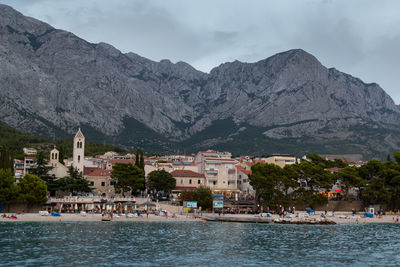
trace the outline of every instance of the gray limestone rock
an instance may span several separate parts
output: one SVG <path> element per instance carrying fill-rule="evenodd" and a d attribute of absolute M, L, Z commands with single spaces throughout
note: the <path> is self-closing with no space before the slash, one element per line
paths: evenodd
<path fill-rule="evenodd" d="M 259 136 L 282 139 L 317 135 L 322 133 L 342 133 L 350 127 L 357 125 L 375 125 L 381 128 L 398 128 L 400 120 L 400 109 L 378 84 L 366 84 L 356 78 L 337 70 L 324 67 L 315 57 L 300 49 L 287 51 L 255 63 L 229 62 L 214 68 L 209 74 L 200 72 L 185 62 L 172 63 L 168 59 L 155 62 L 132 53 L 124 54 L 112 46 L 104 43 L 95 44 L 87 42 L 71 33 L 56 29 L 47 24 L 25 16 L 5 5 L 0 5 L 0 120 L 16 128 L 32 134 L 50 135 L 56 130 L 72 134 L 78 125 L 86 125 L 107 136 L 118 136 L 126 129 L 125 118 L 132 118 L 168 139 L 178 141 L 187 140 L 211 126 L 215 122 L 222 120 L 232 120 L 238 129 L 247 125 L 265 129 Z M 223 136 L 209 138 L 215 143 Z"/>

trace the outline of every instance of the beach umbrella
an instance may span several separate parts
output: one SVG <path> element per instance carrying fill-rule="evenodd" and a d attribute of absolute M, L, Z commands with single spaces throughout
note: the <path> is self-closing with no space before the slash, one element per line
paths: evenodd
<path fill-rule="evenodd" d="M 123 204 L 123 206 L 125 211 L 129 210 L 128 209 L 128 207 L 132 207 L 130 208 L 131 210 L 133 206 L 136 206 L 136 204 L 132 202 L 129 201 Z"/>
<path fill-rule="evenodd" d="M 156 204 L 150 201 L 147 201 L 141 204 L 139 204 L 139 206 L 143 206 L 154 207 L 156 206 Z"/>
<path fill-rule="evenodd" d="M 105 203 L 104 204 L 104 205 L 109 206 L 115 206 L 116 204 L 110 201 L 109 201 Z"/>
<path fill-rule="evenodd" d="M 111 207 L 110 208 L 112 211 L 115 205 L 116 207 L 116 204 L 110 201 L 109 201 L 105 203 L 104 204 L 104 205 L 108 211 L 109 207 L 110 205 Z"/>
<path fill-rule="evenodd" d="M 148 207 L 156 207 L 156 204 L 148 200 L 147 201 L 141 204 L 139 204 L 139 206 L 143 206 L 145 207 L 145 211 L 146 209 L 147 211 Z"/>

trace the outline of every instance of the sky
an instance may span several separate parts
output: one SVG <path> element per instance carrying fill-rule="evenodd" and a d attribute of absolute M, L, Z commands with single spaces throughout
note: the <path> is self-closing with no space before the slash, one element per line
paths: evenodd
<path fill-rule="evenodd" d="M 92 43 L 104 42 L 108 43 L 125 53 L 132 52 L 153 60 L 169 59 L 173 62 L 185 61 L 201 71 L 208 72 L 222 63 L 237 60 L 244 62 L 255 62 L 289 49 L 300 48 L 312 54 L 326 67 L 333 67 L 361 79 L 367 83 L 376 82 L 393 98 L 396 104 L 400 104 L 400 87 L 398 83 L 400 76 L 400 0 L 394 0 L 278 0 L 274 1 L 262 0 L 203 0 L 199 1 L 179 0 L 72 0 L 65 1 L 46 0 L 0 0 L 0 3 L 9 5 L 26 15 L 44 21 L 57 28 L 67 30 Z"/>

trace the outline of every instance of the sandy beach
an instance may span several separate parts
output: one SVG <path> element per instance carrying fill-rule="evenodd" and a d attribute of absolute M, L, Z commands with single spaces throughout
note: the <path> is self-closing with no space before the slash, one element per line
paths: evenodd
<path fill-rule="evenodd" d="M 26 213 L 17 215 L 17 219 L 13 219 L 0 217 L 0 222 L 36 221 L 40 222 L 53 221 L 57 222 L 61 221 L 70 222 L 70 221 L 85 222 L 101 221 L 101 214 L 87 214 L 83 216 L 79 214 L 63 213 L 60 217 L 50 216 L 42 216 L 37 213 Z M 338 213 L 333 217 L 328 215 L 327 219 L 331 220 L 339 224 L 346 223 L 396 223 L 396 219 L 400 215 L 389 215 L 371 218 L 365 218 L 361 215 L 351 216 L 353 215 L 344 213 L 342 214 Z M 151 213 L 148 217 L 145 215 L 141 217 L 126 218 L 126 216 L 121 216 L 119 217 L 114 215 L 113 221 L 130 222 L 153 222 L 160 221 L 183 222 L 203 221 L 198 218 L 193 218 L 190 214 L 188 217 L 185 215 L 176 215 L 176 218 L 161 216 L 156 216 Z M 238 214 L 234 215 L 230 214 L 220 216 L 246 218 L 255 217 L 259 217 L 259 215 L 245 214 Z M 309 219 L 316 218 L 321 218 L 320 215 L 314 215 L 309 217 Z M 272 219 L 279 218 L 277 215 L 272 215 Z"/>
<path fill-rule="evenodd" d="M 86 217 L 79 214 L 67 213 L 63 213 L 60 217 L 50 216 L 42 216 L 37 213 L 26 213 L 17 215 L 17 219 L 12 219 L 0 217 L 0 222 L 7 222 L 30 221 L 34 222 L 35 221 L 39 222 L 54 221 L 58 222 L 60 221 L 71 222 L 69 221 L 86 222 L 101 221 L 102 217 L 101 214 L 86 214 Z M 139 217 L 127 218 L 124 216 L 119 217 L 114 215 L 113 221 L 130 222 L 147 221 L 145 222 L 166 221 L 173 221 L 177 222 L 186 221 L 200 221 L 200 219 L 196 219 L 191 217 L 187 217 L 182 215 L 177 215 L 176 218 L 161 216 L 157 216 L 150 214 L 149 216 L 143 215 L 143 217 Z M 7 215 L 12 215 L 8 213 Z"/>

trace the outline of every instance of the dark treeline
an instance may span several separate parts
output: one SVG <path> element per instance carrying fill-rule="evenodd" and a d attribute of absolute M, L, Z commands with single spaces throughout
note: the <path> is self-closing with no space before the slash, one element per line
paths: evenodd
<path fill-rule="evenodd" d="M 281 206 L 287 208 L 297 205 L 313 208 L 328 203 L 328 193 L 336 183 L 340 184 L 343 191 L 343 198 L 350 201 L 354 199 L 349 193 L 352 190 L 356 192 L 357 198 L 362 200 L 365 205 L 374 204 L 382 205 L 385 209 L 400 209 L 400 151 L 394 154 L 395 161 L 391 161 L 389 157 L 387 161 L 383 162 L 376 160 L 371 160 L 366 164 L 360 167 L 353 167 L 347 166 L 342 160 L 328 161 L 318 155 L 312 154 L 307 155 L 308 160 L 303 160 L 299 163 L 288 165 L 283 168 L 272 164 L 264 164 L 258 163 L 252 167 L 252 173 L 249 178 L 251 184 L 256 191 L 258 201 L 273 210 L 279 210 Z M 328 168 L 339 167 L 340 168 L 337 172 L 331 173 Z"/>
<path fill-rule="evenodd" d="M 29 213 L 29 208 L 35 205 L 43 205 L 47 200 L 47 187 L 45 182 L 41 179 L 35 175 L 31 174 L 27 174 L 16 183 L 15 178 L 12 173 L 11 169 L 0 169 L 0 202 L 5 208 L 9 209 L 10 205 L 17 203 L 24 204 L 27 206 Z"/>

